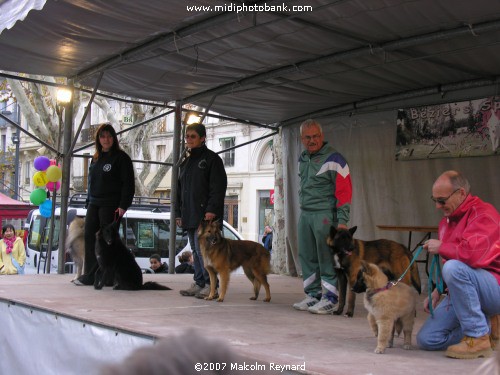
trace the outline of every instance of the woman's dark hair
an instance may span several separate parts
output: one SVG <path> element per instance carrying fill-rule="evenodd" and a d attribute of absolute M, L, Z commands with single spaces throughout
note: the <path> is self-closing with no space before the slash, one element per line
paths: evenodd
<path fill-rule="evenodd" d="M 109 132 L 113 138 L 113 144 L 109 153 L 113 153 L 119 151 L 120 149 L 119 143 L 116 132 L 111 123 L 104 123 L 99 126 L 96 132 L 95 137 L 95 144 L 96 150 L 93 156 L 94 161 L 98 160 L 101 155 L 102 151 L 102 147 L 99 140 L 100 136 L 103 132 Z"/>
<path fill-rule="evenodd" d="M 11 224 L 6 224 L 2 229 L 2 238 L 7 229 L 11 228 L 13 232 L 16 233 L 16 231 L 13 225 Z"/>

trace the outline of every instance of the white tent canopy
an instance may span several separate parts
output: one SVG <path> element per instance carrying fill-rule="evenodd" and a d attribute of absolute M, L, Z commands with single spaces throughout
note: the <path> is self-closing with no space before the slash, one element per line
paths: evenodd
<path fill-rule="evenodd" d="M 487 0 L 468 1 L 436 0 L 349 1 L 325 0 L 293 1 L 245 1 L 246 11 L 227 11 L 229 3 L 210 0 L 176 1 L 154 0 L 143 3 L 131 0 L 86 1 L 61 0 L 47 2 L 42 10 L 32 10 L 24 19 L 0 34 L 1 70 L 73 78 L 76 84 L 93 87 L 101 71 L 105 73 L 98 89 L 122 95 L 161 102 L 179 100 L 207 108 L 213 99 L 212 110 L 226 115 L 267 124 L 294 122 L 296 118 L 324 116 L 333 112 L 357 110 L 376 103 L 389 102 L 401 96 L 408 97 L 448 91 L 471 86 L 496 85 L 500 61 L 498 42 L 500 38 L 500 3 Z M 25 2 L 39 8 L 43 2 L 32 0 L 7 0 L 0 4 L 0 15 Z M 254 11 L 250 6 L 270 9 L 275 11 Z M 21 17 L 26 15 L 25 7 L 20 7 Z M 294 6 L 302 7 L 303 11 L 292 11 Z"/>

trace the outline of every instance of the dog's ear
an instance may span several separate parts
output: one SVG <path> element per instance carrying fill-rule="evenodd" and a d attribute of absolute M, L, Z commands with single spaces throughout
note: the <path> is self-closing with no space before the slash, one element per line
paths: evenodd
<path fill-rule="evenodd" d="M 379 268 L 375 263 L 371 263 L 367 262 L 366 265 L 366 269 L 367 269 L 366 273 L 371 276 L 373 276 L 377 274 Z"/>
<path fill-rule="evenodd" d="M 368 268 L 368 263 L 366 261 L 362 260 L 361 261 L 361 268 L 362 272 L 367 272 Z"/>
<path fill-rule="evenodd" d="M 218 218 L 218 219 L 212 221 L 212 227 L 216 230 L 222 230 L 223 224 L 222 219 Z"/>
<path fill-rule="evenodd" d="M 349 231 L 351 235 L 355 235 L 353 234 L 356 232 L 357 228 L 357 226 L 355 226 L 351 228 L 350 227 Z"/>

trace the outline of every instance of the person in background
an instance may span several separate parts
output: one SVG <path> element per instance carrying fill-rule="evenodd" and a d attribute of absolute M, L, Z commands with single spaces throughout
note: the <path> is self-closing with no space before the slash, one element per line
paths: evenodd
<path fill-rule="evenodd" d="M 0 241 L 0 274 L 5 275 L 21 274 L 24 273 L 24 266 L 26 259 L 25 247 L 22 239 L 16 236 L 16 234 L 14 226 L 10 224 L 6 224 L 2 230 L 2 238 Z"/>
<path fill-rule="evenodd" d="M 95 138 L 95 152 L 92 158 L 88 176 L 88 183 L 87 210 L 85 224 L 85 247 L 84 274 L 72 282 L 76 285 L 94 285 L 95 272 L 99 269 L 95 252 L 95 234 L 101 227 L 120 219 L 131 205 L 135 192 L 135 181 L 133 164 L 129 155 L 120 148 L 116 132 L 110 123 L 104 123 L 97 130 Z M 113 280 L 106 280 L 106 284 L 112 284 Z"/>
<path fill-rule="evenodd" d="M 184 296 L 193 296 L 202 299 L 208 296 L 210 291 L 210 281 L 208 273 L 203 264 L 203 259 L 198 241 L 197 230 L 202 220 L 211 221 L 218 221 L 222 228 L 224 208 L 224 202 L 227 185 L 227 177 L 222 159 L 206 146 L 206 130 L 203 124 L 191 124 L 186 127 L 186 158 L 181 162 L 179 174 L 176 213 L 176 226 L 186 229 L 193 254 L 194 264 L 194 282 L 189 289 L 180 290 L 180 294 Z"/>
<path fill-rule="evenodd" d="M 298 253 L 302 271 L 304 291 L 306 295 L 305 299 L 293 305 L 295 309 L 316 314 L 332 314 L 338 309 L 338 302 L 337 275 L 329 248 L 326 241 L 331 226 L 347 229 L 347 224 L 349 220 L 352 194 L 352 187 L 349 167 L 344 157 L 325 141 L 321 125 L 317 121 L 310 119 L 303 122 L 300 127 L 301 140 L 305 149 L 301 154 L 299 160 L 299 175 L 300 179 L 299 200 L 301 210 L 298 225 Z"/>
<path fill-rule="evenodd" d="M 432 255 L 438 254 L 443 260 L 442 276 L 447 288 L 447 293 L 439 305 L 437 305 L 441 297 L 437 289 L 432 292 L 431 300 L 427 297 L 424 301 L 424 311 L 429 312 L 429 304 L 433 307 L 433 316 L 428 317 L 417 335 L 417 342 L 422 350 L 446 350 L 445 355 L 452 358 L 470 359 L 492 355 L 492 345 L 490 341 L 498 340 L 498 320 L 500 312 L 500 214 L 492 205 L 471 194 L 469 181 L 458 171 L 446 171 L 438 177 L 433 186 L 431 198 L 438 209 L 442 211 L 444 216 L 439 224 L 438 239 L 430 239 L 422 246 Z"/>
<path fill-rule="evenodd" d="M 272 229 L 270 226 L 266 225 L 264 229 L 264 233 L 262 238 L 262 242 L 265 248 L 270 252 L 272 251 L 272 246 L 273 234 Z"/>
<path fill-rule="evenodd" d="M 162 264 L 161 258 L 159 254 L 152 254 L 149 259 L 150 263 L 150 267 L 154 272 L 155 273 L 168 273 L 168 266 L 164 261 Z"/>
<path fill-rule="evenodd" d="M 187 273 L 194 274 L 195 272 L 193 265 L 194 260 L 193 259 L 193 255 L 191 251 L 187 250 L 177 257 L 180 263 L 175 269 L 176 274 L 177 273 Z"/>

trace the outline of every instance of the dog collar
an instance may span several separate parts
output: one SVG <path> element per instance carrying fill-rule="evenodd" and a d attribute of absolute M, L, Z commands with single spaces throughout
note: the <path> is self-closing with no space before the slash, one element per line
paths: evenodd
<path fill-rule="evenodd" d="M 384 287 L 375 289 L 373 290 L 372 295 L 377 293 L 380 292 L 385 291 L 391 288 L 397 284 L 392 281 L 389 281 Z"/>

